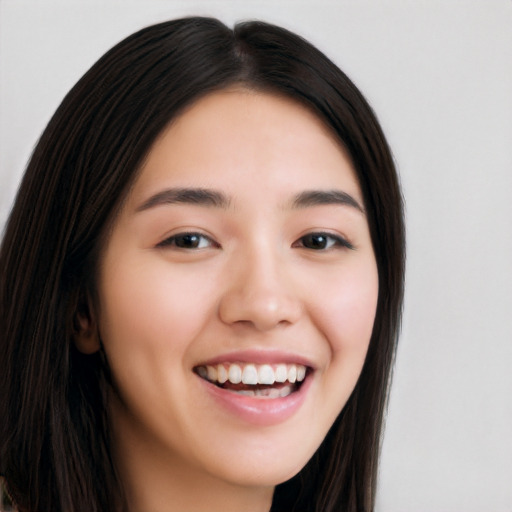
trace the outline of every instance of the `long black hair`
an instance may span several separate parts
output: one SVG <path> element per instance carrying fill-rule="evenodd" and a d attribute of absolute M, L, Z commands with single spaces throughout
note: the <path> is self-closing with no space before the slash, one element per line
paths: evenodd
<path fill-rule="evenodd" d="M 77 329 L 76 316 L 88 294 L 93 293 L 99 250 L 119 207 L 157 136 L 185 107 L 210 92 L 237 84 L 252 89 L 287 96 L 311 109 L 327 124 L 350 154 L 363 195 L 379 276 L 379 296 L 373 333 L 362 373 L 353 393 L 317 452 L 298 476 L 276 488 L 272 511 L 371 511 L 374 505 L 380 438 L 401 313 L 404 269 L 404 232 L 401 195 L 392 157 L 378 121 L 360 92 L 340 69 L 307 41 L 284 29 L 260 22 L 243 22 L 231 29 L 212 18 L 187 18 L 154 25 L 131 35 L 105 54 L 68 93 L 41 137 L 30 160 L 7 225 L 0 252 L 0 469 L 11 496 L 21 511 L 104 512 L 123 509 L 123 492 L 112 456 L 106 398 L 110 382 L 108 363 L 101 351 L 92 355 L 79 354 L 72 342 Z"/>

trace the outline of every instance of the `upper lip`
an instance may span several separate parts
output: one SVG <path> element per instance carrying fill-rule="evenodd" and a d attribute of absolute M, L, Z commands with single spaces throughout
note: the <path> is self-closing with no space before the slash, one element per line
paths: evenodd
<path fill-rule="evenodd" d="M 314 369 L 315 367 L 314 363 L 309 359 L 292 352 L 272 350 L 258 350 L 253 349 L 249 350 L 234 351 L 222 354 L 201 362 L 196 366 L 211 366 L 224 363 L 244 363 L 267 364 L 278 364 L 282 363 L 293 364 L 299 364 Z"/>

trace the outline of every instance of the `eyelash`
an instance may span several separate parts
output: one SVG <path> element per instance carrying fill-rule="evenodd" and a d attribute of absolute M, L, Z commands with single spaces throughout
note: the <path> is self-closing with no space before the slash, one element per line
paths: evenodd
<path fill-rule="evenodd" d="M 201 243 L 200 240 L 206 240 L 209 245 L 216 248 L 221 246 L 209 237 L 201 233 L 195 232 L 182 232 L 184 233 L 179 233 L 168 238 L 159 243 L 156 247 L 173 247 L 177 249 L 188 250 L 196 250 L 205 249 L 205 246 L 201 247 Z M 195 246 L 190 247 L 186 247 L 178 244 L 188 240 L 190 244 L 194 239 L 195 241 L 199 240 L 199 244 Z"/>
<path fill-rule="evenodd" d="M 306 234 L 299 238 L 300 239 L 291 246 L 296 248 L 299 243 L 302 248 L 308 249 L 316 251 L 327 251 L 332 249 L 339 248 L 354 249 L 354 246 L 347 240 L 341 236 L 326 232 L 312 232 Z M 309 239 L 310 243 L 314 237 L 318 240 L 312 243 L 319 245 L 319 239 L 323 240 L 323 244 L 320 242 L 321 247 L 314 248 L 305 246 L 304 241 Z"/>
<path fill-rule="evenodd" d="M 292 246 L 294 249 L 298 247 L 315 251 L 327 251 L 336 248 L 354 249 L 354 246 L 347 240 L 340 236 L 325 232 L 311 232 L 299 238 Z M 200 242 L 205 240 L 209 247 L 220 248 L 219 244 L 209 237 L 201 233 L 195 232 L 183 232 L 172 236 L 159 243 L 156 247 L 172 247 L 183 250 L 200 250 L 208 247 Z M 306 246 L 305 241 L 311 245 L 315 245 L 318 247 Z M 190 246 L 185 246 L 187 244 Z"/>

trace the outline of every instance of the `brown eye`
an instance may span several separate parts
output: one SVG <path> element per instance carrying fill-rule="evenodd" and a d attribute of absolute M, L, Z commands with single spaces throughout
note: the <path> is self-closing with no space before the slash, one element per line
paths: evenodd
<path fill-rule="evenodd" d="M 181 249 L 191 250 L 198 249 L 204 249 L 210 247 L 218 247 L 218 244 L 208 237 L 200 233 L 192 233 L 179 233 L 168 238 L 159 244 L 157 245 L 160 247 L 175 247 Z"/>
<path fill-rule="evenodd" d="M 328 250 L 337 247 L 348 248 L 353 249 L 353 246 L 345 239 L 339 236 L 328 233 L 309 233 L 299 239 L 298 244 L 302 247 L 308 249 L 320 251 L 323 250 Z"/>

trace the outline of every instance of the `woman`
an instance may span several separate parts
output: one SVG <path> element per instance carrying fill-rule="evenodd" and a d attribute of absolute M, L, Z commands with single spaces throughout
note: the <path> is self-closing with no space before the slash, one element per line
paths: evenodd
<path fill-rule="evenodd" d="M 390 153 L 375 116 L 357 89 L 339 69 L 307 42 L 285 30 L 259 22 L 241 23 L 232 31 L 214 19 L 190 18 L 155 25 L 126 38 L 98 61 L 68 94 L 45 130 L 32 156 L 7 226 L 0 256 L 0 327 L 3 356 L 0 472 L 15 503 L 21 511 L 199 510 L 350 511 L 373 509 L 381 428 L 400 317 L 403 288 L 404 236 L 400 190 Z"/>

